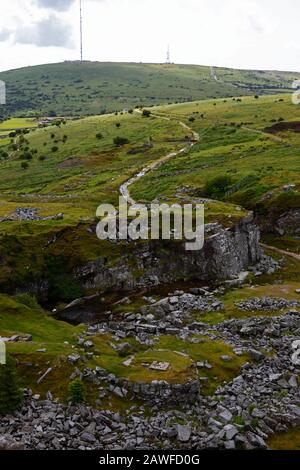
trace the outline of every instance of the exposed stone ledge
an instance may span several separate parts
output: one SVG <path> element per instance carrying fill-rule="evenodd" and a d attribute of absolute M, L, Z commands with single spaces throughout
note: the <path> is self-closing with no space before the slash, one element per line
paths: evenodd
<path fill-rule="evenodd" d="M 222 229 L 205 240 L 204 248 L 199 251 L 186 251 L 184 243 L 168 241 L 132 242 L 127 252 L 116 265 L 112 266 L 103 258 L 88 263 L 83 266 L 78 266 L 74 271 L 74 277 L 87 289 L 114 290 L 131 290 L 138 288 L 193 279 L 209 281 L 219 281 L 233 278 L 250 265 L 254 265 L 261 259 L 262 253 L 259 245 L 260 233 L 258 228 L 253 223 L 252 215 L 243 219 L 233 227 L 229 229 Z"/>
<path fill-rule="evenodd" d="M 110 391 L 114 392 L 117 396 L 126 398 L 127 394 L 131 394 L 137 398 L 141 399 L 145 402 L 155 405 L 165 406 L 169 404 L 174 405 L 181 405 L 184 403 L 192 403 L 200 399 L 200 383 L 199 379 L 195 379 L 182 383 L 172 384 L 162 380 L 155 380 L 149 383 L 138 381 L 134 382 L 122 377 L 117 377 L 113 374 L 109 374 L 103 369 L 98 367 L 94 370 L 86 368 L 81 375 L 86 379 L 99 385 L 105 381 L 109 386 Z"/>

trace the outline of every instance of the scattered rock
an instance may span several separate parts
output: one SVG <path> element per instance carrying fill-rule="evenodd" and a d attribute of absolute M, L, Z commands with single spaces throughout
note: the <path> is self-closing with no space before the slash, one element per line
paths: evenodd
<path fill-rule="evenodd" d="M 192 429 L 190 424 L 186 425 L 177 424 L 177 437 L 180 442 L 184 442 L 185 443 L 189 441 L 191 436 Z"/>

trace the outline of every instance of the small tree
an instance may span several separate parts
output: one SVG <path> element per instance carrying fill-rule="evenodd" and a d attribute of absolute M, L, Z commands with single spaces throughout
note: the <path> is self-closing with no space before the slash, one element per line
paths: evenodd
<path fill-rule="evenodd" d="M 78 378 L 77 378 L 69 384 L 69 396 L 70 400 L 73 404 L 77 404 L 85 402 L 86 398 L 86 389 L 84 383 Z"/>
<path fill-rule="evenodd" d="M 226 192 L 230 189 L 233 183 L 233 182 L 232 178 L 228 175 L 221 175 L 212 179 L 207 182 L 206 183 L 203 189 L 202 194 L 204 197 L 216 199 L 221 199 L 225 196 Z"/>
<path fill-rule="evenodd" d="M 26 162 L 22 162 L 21 165 L 21 166 L 23 170 L 27 170 L 29 166 L 30 165 Z"/>
<path fill-rule="evenodd" d="M 144 109 L 142 113 L 142 116 L 145 117 L 150 117 L 151 116 L 151 112 L 148 110 Z"/>
<path fill-rule="evenodd" d="M 129 140 L 126 138 L 118 136 L 119 137 L 114 138 L 114 141 L 113 141 L 115 145 L 120 147 L 121 146 L 125 145 L 129 143 Z"/>
<path fill-rule="evenodd" d="M 10 413 L 18 409 L 22 404 L 24 398 L 22 388 L 21 390 L 15 361 L 8 355 L 6 359 L 6 365 L 0 365 L 0 414 L 5 414 Z"/>

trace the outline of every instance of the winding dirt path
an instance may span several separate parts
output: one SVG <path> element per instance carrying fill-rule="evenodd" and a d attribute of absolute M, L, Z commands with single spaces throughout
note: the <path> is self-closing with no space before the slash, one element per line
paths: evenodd
<path fill-rule="evenodd" d="M 242 126 L 242 129 L 254 133 L 267 137 L 275 142 L 286 143 L 281 137 L 275 136 L 272 134 L 265 132 L 262 130 L 257 129 L 245 126 Z"/>
<path fill-rule="evenodd" d="M 261 247 L 271 250 L 278 253 L 292 258 L 298 261 L 300 261 L 300 254 L 299 254 L 285 250 L 280 249 L 276 247 L 261 243 Z"/>
<path fill-rule="evenodd" d="M 170 153 L 161 157 L 157 160 L 148 165 L 138 173 L 136 174 L 120 186 L 120 192 L 124 199 L 131 205 L 136 205 L 137 203 L 130 195 L 129 187 L 143 177 L 148 173 L 158 168 L 163 164 L 173 158 L 183 153 L 190 151 L 193 146 L 200 140 L 199 134 L 186 124 L 181 121 L 177 121 L 180 126 L 185 129 L 192 133 L 193 139 L 192 141 L 188 141 L 186 145 L 181 149 Z M 169 121 L 173 120 L 172 118 L 155 114 L 151 114 L 152 117 Z"/>

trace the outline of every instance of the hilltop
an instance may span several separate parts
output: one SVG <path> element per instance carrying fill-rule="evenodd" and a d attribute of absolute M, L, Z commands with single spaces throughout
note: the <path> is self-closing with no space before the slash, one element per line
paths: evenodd
<path fill-rule="evenodd" d="M 0 73 L 0 79 L 7 83 L 7 105 L 1 108 L 1 112 L 13 116 L 52 115 L 97 115 L 142 105 L 149 106 L 224 97 L 259 94 L 272 94 L 290 91 L 293 81 L 299 79 L 300 73 L 290 72 L 236 70 L 195 65 L 124 63 L 78 62 L 66 62 L 55 64 L 41 65 L 18 69 Z"/>

